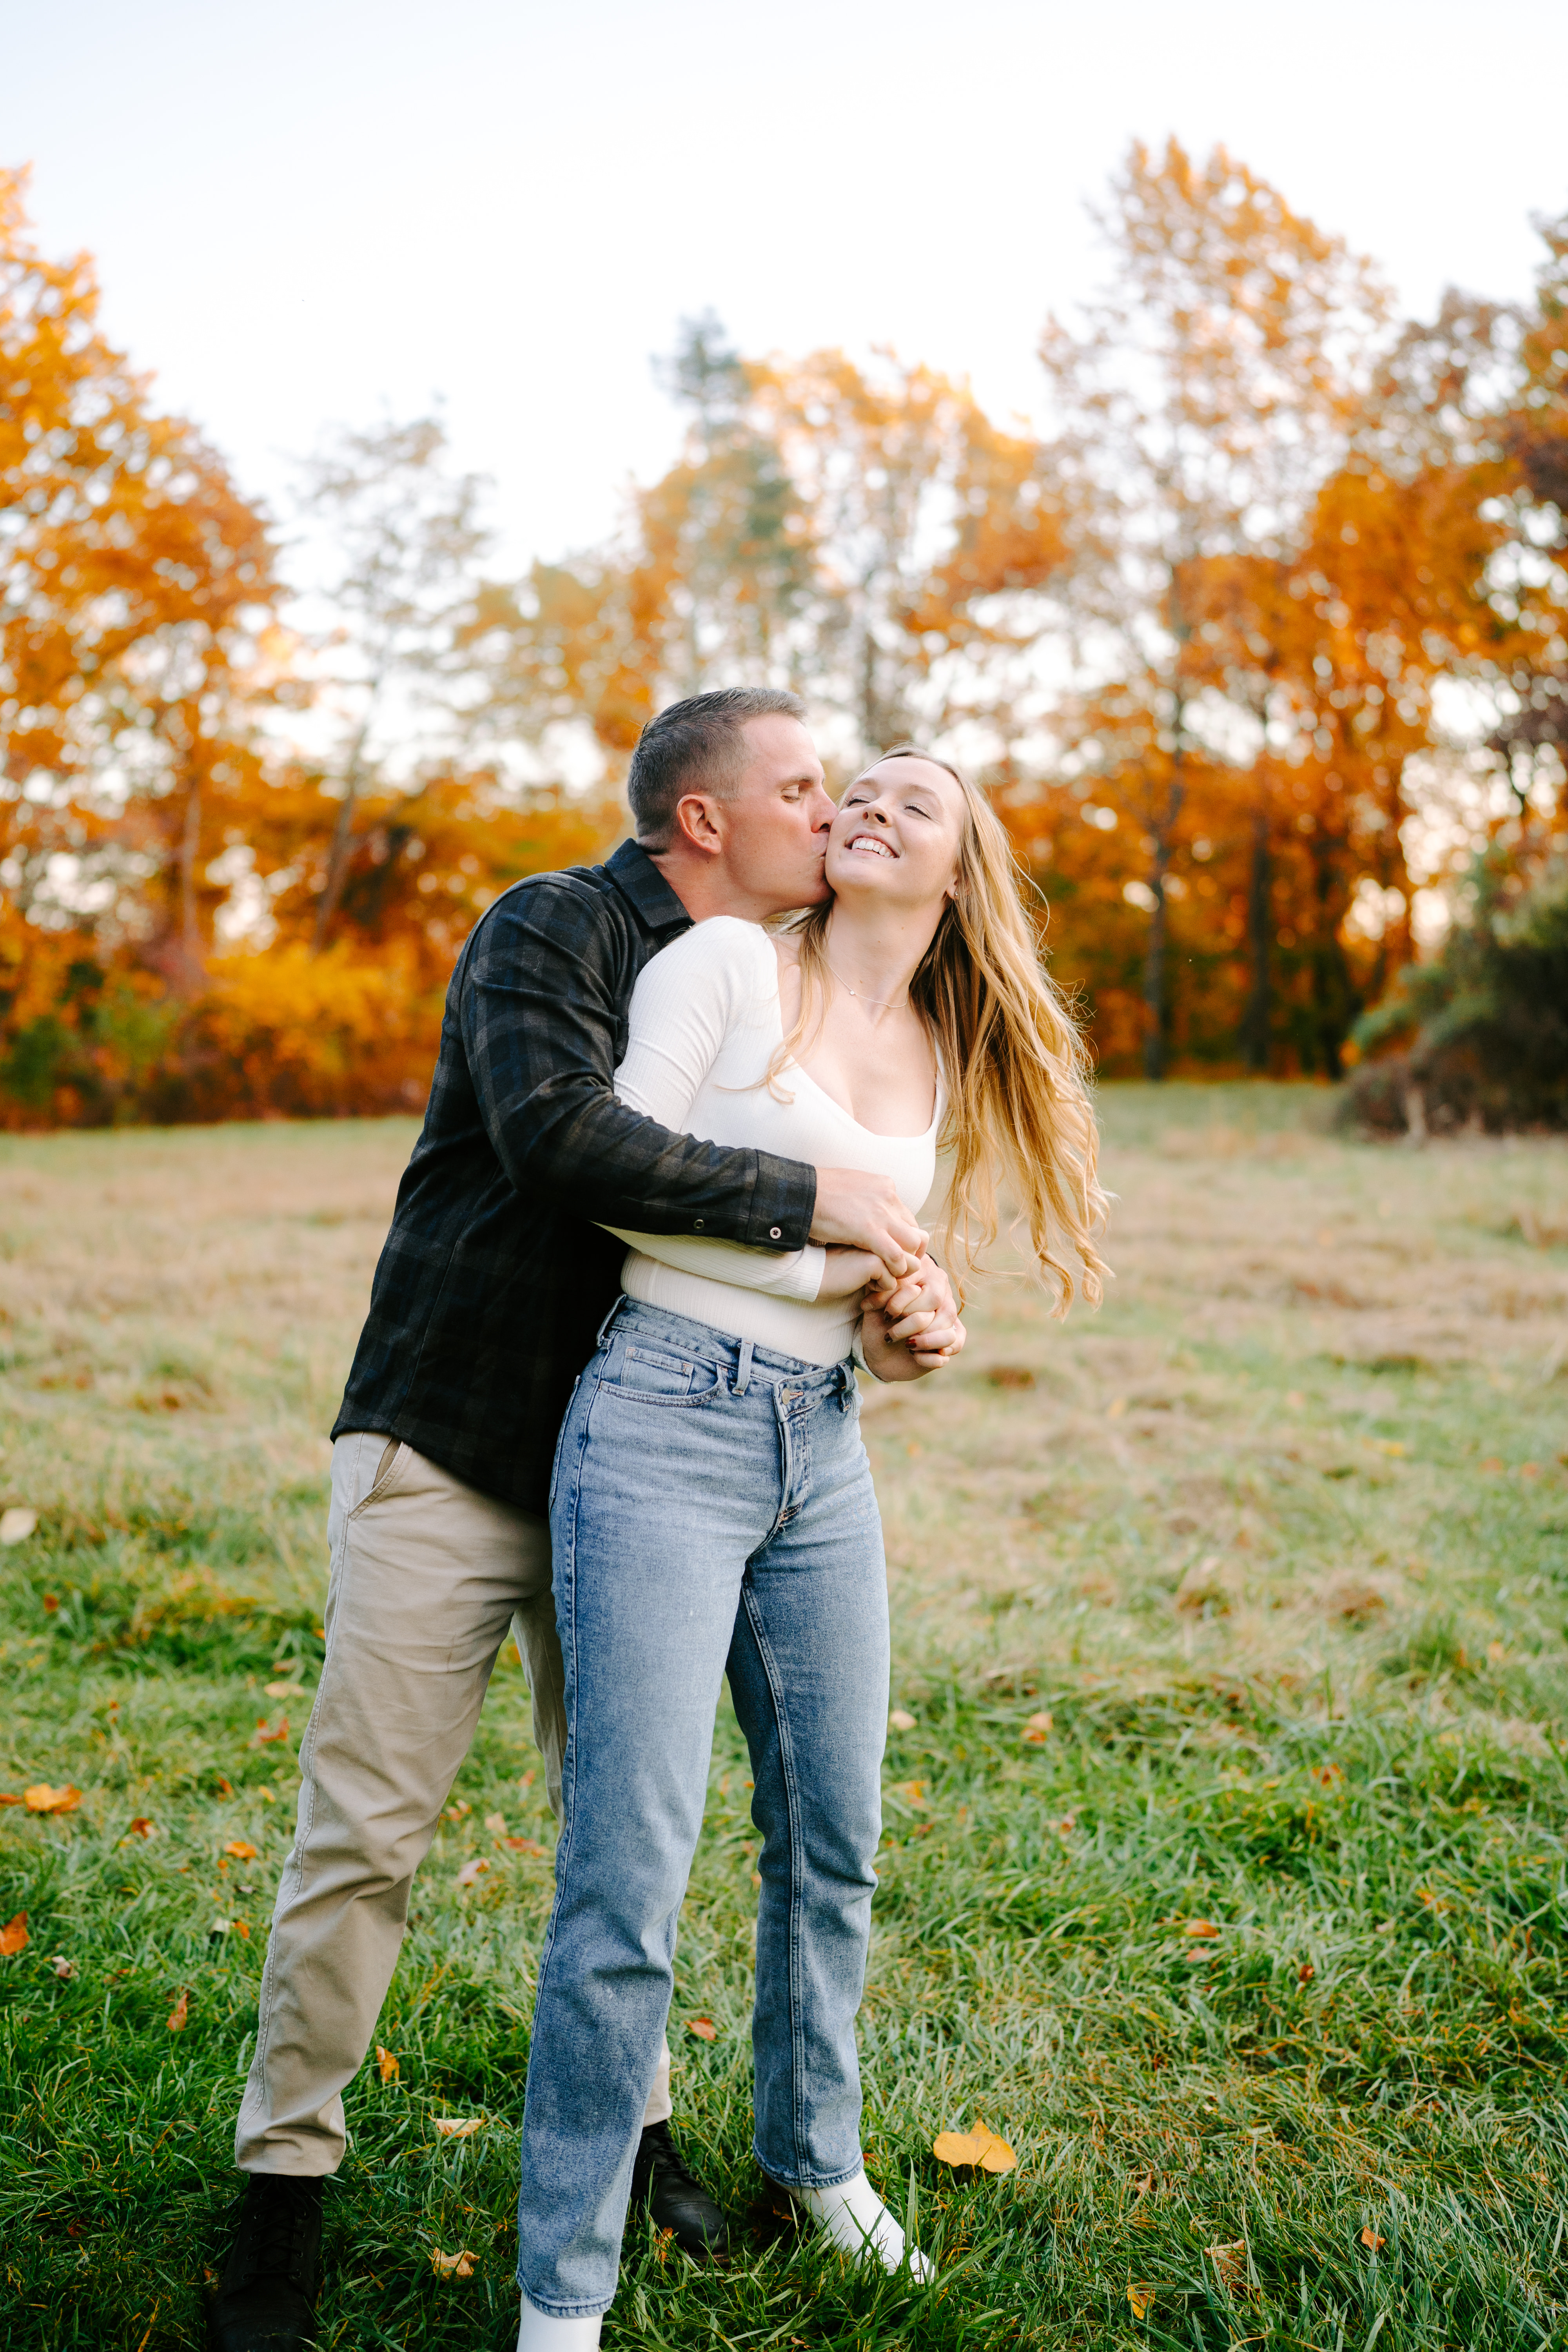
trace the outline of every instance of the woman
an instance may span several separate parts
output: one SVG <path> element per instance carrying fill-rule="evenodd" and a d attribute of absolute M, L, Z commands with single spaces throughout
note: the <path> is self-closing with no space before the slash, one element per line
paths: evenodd
<path fill-rule="evenodd" d="M 864 1977 L 889 1690 L 886 1575 L 850 1349 L 881 1378 L 921 1377 L 956 1350 L 890 1340 L 874 1300 L 888 1292 L 879 1263 L 858 1253 L 805 1250 L 785 1258 L 721 1243 L 630 1235 L 624 1293 L 565 1415 L 555 1462 L 551 1523 L 569 1722 L 555 1905 L 542 1956 L 522 2139 L 520 2352 L 587 2352 L 613 2295 L 637 2130 L 668 2012 L 677 1916 L 702 1816 L 716 1701 L 725 1674 L 751 1754 L 762 1850 L 753 2041 L 757 2161 L 839 2244 L 898 2267 L 904 2239 L 861 2169 L 855 2020 Z M 1103 1268 L 1093 1244 L 1105 1211 L 1080 1039 L 1039 961 L 1004 831 L 984 798 L 953 770 L 906 746 L 877 761 L 846 793 L 826 854 L 831 899 L 779 939 L 731 918 L 701 923 L 653 960 L 637 981 L 618 1094 L 635 1108 L 700 1137 L 891 1174 L 917 1213 L 932 1185 L 939 1137 L 952 1158 L 949 1233 L 966 1257 L 995 1234 L 997 1177 L 1011 1181 L 1030 1255 L 1067 1311 L 1076 1286 L 1097 1304 Z"/>

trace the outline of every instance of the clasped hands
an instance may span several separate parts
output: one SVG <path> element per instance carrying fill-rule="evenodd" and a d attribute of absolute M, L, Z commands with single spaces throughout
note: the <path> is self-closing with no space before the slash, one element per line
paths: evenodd
<path fill-rule="evenodd" d="M 942 1368 L 963 1349 L 966 1337 L 949 1277 L 929 1255 L 928 1238 L 900 1199 L 890 1179 L 861 1171 L 819 1169 L 811 1238 L 826 1246 L 826 1261 L 818 1297 L 860 1297 L 863 1306 L 862 1348 L 872 1371 L 882 1380 L 911 1379 Z"/>

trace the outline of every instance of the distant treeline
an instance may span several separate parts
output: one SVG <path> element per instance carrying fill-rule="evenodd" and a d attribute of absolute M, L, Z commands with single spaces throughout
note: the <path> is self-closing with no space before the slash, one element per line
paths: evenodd
<path fill-rule="evenodd" d="M 436 421 L 339 435 L 301 472 L 298 519 L 311 593 L 285 579 L 275 530 L 193 425 L 165 415 L 100 331 L 90 263 L 42 258 L 27 233 L 21 173 L 0 175 L 0 1124 L 382 1110 L 422 1102 L 450 961 L 477 914 L 520 875 L 597 854 L 620 824 L 616 792 L 639 727 L 667 699 L 741 678 L 792 684 L 808 698 L 837 774 L 894 739 L 939 743 L 984 777 L 1047 904 L 1055 971 L 1079 989 L 1103 1068 L 1340 1074 L 1361 1055 L 1405 1056 L 1368 1106 L 1397 1125 L 1429 1085 L 1437 1118 L 1563 1118 L 1568 1038 L 1500 972 L 1556 972 L 1568 815 L 1568 220 L 1545 226 L 1537 299 L 1526 310 L 1451 294 L 1431 323 L 1399 322 L 1373 270 L 1221 151 L 1199 166 L 1173 144 L 1159 157 L 1135 146 L 1110 192 L 1108 282 L 1077 323 L 1043 329 L 1045 435 L 998 427 L 963 384 L 895 360 L 742 358 L 710 318 L 686 324 L 665 379 L 689 422 L 680 462 L 634 499 L 612 542 L 506 583 L 491 576 L 479 481 L 453 472 Z M 1444 956 L 1417 961 L 1413 901 L 1421 886 L 1444 889 L 1460 917 Z"/>

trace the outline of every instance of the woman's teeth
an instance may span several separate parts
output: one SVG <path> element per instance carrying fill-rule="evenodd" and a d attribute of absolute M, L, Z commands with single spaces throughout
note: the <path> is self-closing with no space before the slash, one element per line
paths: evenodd
<path fill-rule="evenodd" d="M 888 845 L 875 837 L 862 835 L 852 837 L 847 847 L 852 852 L 864 851 L 889 858 L 893 854 Z"/>

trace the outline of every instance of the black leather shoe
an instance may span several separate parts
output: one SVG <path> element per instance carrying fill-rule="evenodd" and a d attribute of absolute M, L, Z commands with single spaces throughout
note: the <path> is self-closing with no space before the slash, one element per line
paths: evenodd
<path fill-rule="evenodd" d="M 321 2179 L 255 2173 L 248 2178 L 234 2246 L 208 2310 L 208 2352 L 300 2352 L 316 2343 L 314 2310 L 319 2284 L 322 2218 Z"/>
<path fill-rule="evenodd" d="M 681 2250 L 697 2261 L 719 2259 L 728 2251 L 728 2227 L 723 2212 L 690 2173 L 675 2147 L 667 2121 L 644 2127 L 633 2169 L 632 2206 L 647 2210 L 658 2230 L 671 2232 Z"/>

